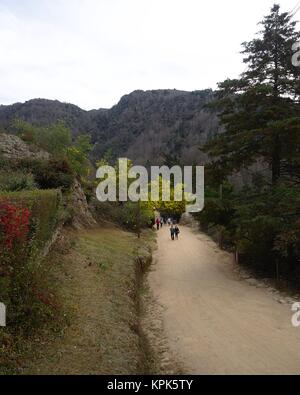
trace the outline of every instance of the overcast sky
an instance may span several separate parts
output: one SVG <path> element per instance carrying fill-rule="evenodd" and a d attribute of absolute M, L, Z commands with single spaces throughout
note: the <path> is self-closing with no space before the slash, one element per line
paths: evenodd
<path fill-rule="evenodd" d="M 241 42 L 251 40 L 258 29 L 257 23 L 269 12 L 274 0 L 79 0 L 0 0 L 0 104 L 9 104 L 34 98 L 45 98 L 74 103 L 85 109 L 100 108 L 109 108 L 118 102 L 121 96 L 137 89 L 166 89 L 196 90 L 216 87 L 217 82 L 229 77 L 235 77 L 246 68 L 239 53 Z M 297 0 L 279 0 L 282 9 L 289 12 L 297 4 Z"/>

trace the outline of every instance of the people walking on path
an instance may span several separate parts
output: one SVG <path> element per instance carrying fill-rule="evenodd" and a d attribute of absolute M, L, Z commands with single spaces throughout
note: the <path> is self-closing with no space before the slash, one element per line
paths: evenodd
<path fill-rule="evenodd" d="M 162 229 L 164 222 L 162 216 L 160 219 L 160 226 Z"/>
<path fill-rule="evenodd" d="M 179 238 L 180 230 L 177 224 L 174 229 L 174 233 L 177 241 Z"/>
<path fill-rule="evenodd" d="M 161 229 L 160 228 L 160 220 L 158 217 L 156 220 L 157 230 Z"/>
<path fill-rule="evenodd" d="M 175 238 L 175 229 L 173 225 L 171 225 L 170 230 L 171 238 L 174 242 Z"/>

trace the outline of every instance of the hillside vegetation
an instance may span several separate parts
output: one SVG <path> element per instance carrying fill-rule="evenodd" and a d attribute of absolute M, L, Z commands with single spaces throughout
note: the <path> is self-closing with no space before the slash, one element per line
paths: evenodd
<path fill-rule="evenodd" d="M 246 70 L 238 79 L 222 81 L 219 86 L 215 101 L 211 103 L 211 107 L 220 112 L 220 119 L 225 131 L 202 147 L 210 156 L 211 161 L 206 170 L 206 208 L 198 217 L 203 228 L 217 231 L 220 243 L 231 247 L 240 255 L 241 261 L 258 270 L 264 275 L 269 275 L 279 279 L 291 279 L 299 288 L 300 272 L 300 80 L 300 68 L 292 65 L 292 46 L 300 37 L 290 14 L 281 11 L 279 5 L 273 5 L 270 15 L 264 18 L 261 24 L 262 29 L 256 38 L 243 44 L 244 63 L 248 66 Z M 243 169 L 248 169 L 258 161 L 268 170 L 253 172 L 251 182 L 237 192 L 228 182 L 230 175 L 235 174 Z"/>
<path fill-rule="evenodd" d="M 41 365 L 32 363 L 35 358 L 42 358 L 43 372 L 48 374 L 55 373 L 142 373 L 147 368 L 139 325 L 139 296 L 140 278 L 145 267 L 150 263 L 153 234 L 151 230 L 143 231 L 152 222 L 153 210 L 148 210 L 144 221 L 139 224 L 139 239 L 134 232 L 126 232 L 111 225 L 101 230 L 92 215 L 87 200 L 95 204 L 95 184 L 89 177 L 91 167 L 88 157 L 91 148 L 88 136 L 80 135 L 72 142 L 70 130 L 60 122 L 47 127 L 33 125 L 19 120 L 15 125 L 22 140 L 16 136 L 2 134 L 0 181 L 0 299 L 7 307 L 7 327 L 2 329 L 0 335 L 0 374 L 15 373 L 42 373 Z M 136 209 L 119 205 L 118 212 L 123 221 L 119 224 L 136 231 L 137 224 Z M 117 217 L 110 215 L 105 220 L 119 222 Z M 101 207 L 95 208 L 93 212 L 101 214 Z M 83 342 L 85 348 L 78 357 Z"/>
<path fill-rule="evenodd" d="M 94 146 L 92 156 L 94 160 L 99 159 L 109 152 L 114 159 L 121 157 L 128 157 L 138 164 L 183 163 L 190 164 L 203 162 L 207 156 L 199 152 L 199 145 L 204 143 L 219 132 L 219 125 L 216 115 L 211 113 L 204 108 L 213 98 L 213 92 L 209 90 L 190 92 L 171 90 L 156 90 L 152 91 L 135 91 L 123 97 L 117 105 L 108 110 L 99 110 L 85 111 L 73 105 L 48 100 L 38 99 L 32 100 L 25 103 L 18 103 L 11 106 L 0 106 L 0 127 L 15 134 L 18 130 L 14 122 L 17 118 L 30 124 L 49 128 L 55 123 L 60 121 L 72 131 L 73 139 L 82 133 L 90 135 Z"/>
<path fill-rule="evenodd" d="M 4 373 L 15 368 L 19 357 L 28 340 L 47 325 L 56 316 L 61 315 L 52 290 L 52 285 L 47 281 L 49 268 L 45 263 L 45 258 L 63 225 L 78 223 L 78 213 L 84 211 L 88 214 L 86 198 L 82 191 L 79 202 L 75 188 L 88 170 L 88 142 L 81 136 L 72 145 L 69 131 L 59 123 L 48 129 L 48 135 L 42 135 L 39 128 L 23 124 L 19 126 L 22 136 L 28 144 L 16 136 L 1 135 L 0 158 L 0 299 L 7 307 L 7 327 L 0 332 L 0 372 Z M 53 326 L 53 330 L 57 330 L 59 322 Z M 84 221 L 89 222 L 87 214 Z"/>

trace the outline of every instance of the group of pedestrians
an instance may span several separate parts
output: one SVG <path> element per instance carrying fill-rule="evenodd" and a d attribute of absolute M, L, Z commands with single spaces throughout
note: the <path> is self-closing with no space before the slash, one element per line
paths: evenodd
<path fill-rule="evenodd" d="M 164 219 L 162 218 L 157 218 L 155 222 L 156 224 L 157 230 L 159 230 L 163 227 L 164 221 Z"/>
<path fill-rule="evenodd" d="M 171 238 L 174 242 L 174 240 L 179 240 L 180 229 L 179 228 L 177 224 L 171 224 L 170 227 Z"/>
<path fill-rule="evenodd" d="M 158 217 L 155 222 L 157 230 L 159 231 L 163 226 L 164 225 L 168 224 L 170 229 L 171 239 L 172 241 L 179 240 L 179 238 L 180 230 L 176 222 L 171 218 L 166 219 L 165 217 Z"/>

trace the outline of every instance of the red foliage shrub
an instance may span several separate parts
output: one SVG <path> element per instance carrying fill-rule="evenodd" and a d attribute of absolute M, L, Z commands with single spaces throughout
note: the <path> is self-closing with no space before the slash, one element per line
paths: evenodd
<path fill-rule="evenodd" d="M 7 251 L 11 251 L 16 243 L 21 244 L 25 242 L 27 238 L 29 231 L 29 224 L 31 213 L 29 209 L 25 208 L 21 208 L 14 205 L 8 202 L 0 202 L 0 254 L 3 249 Z"/>

